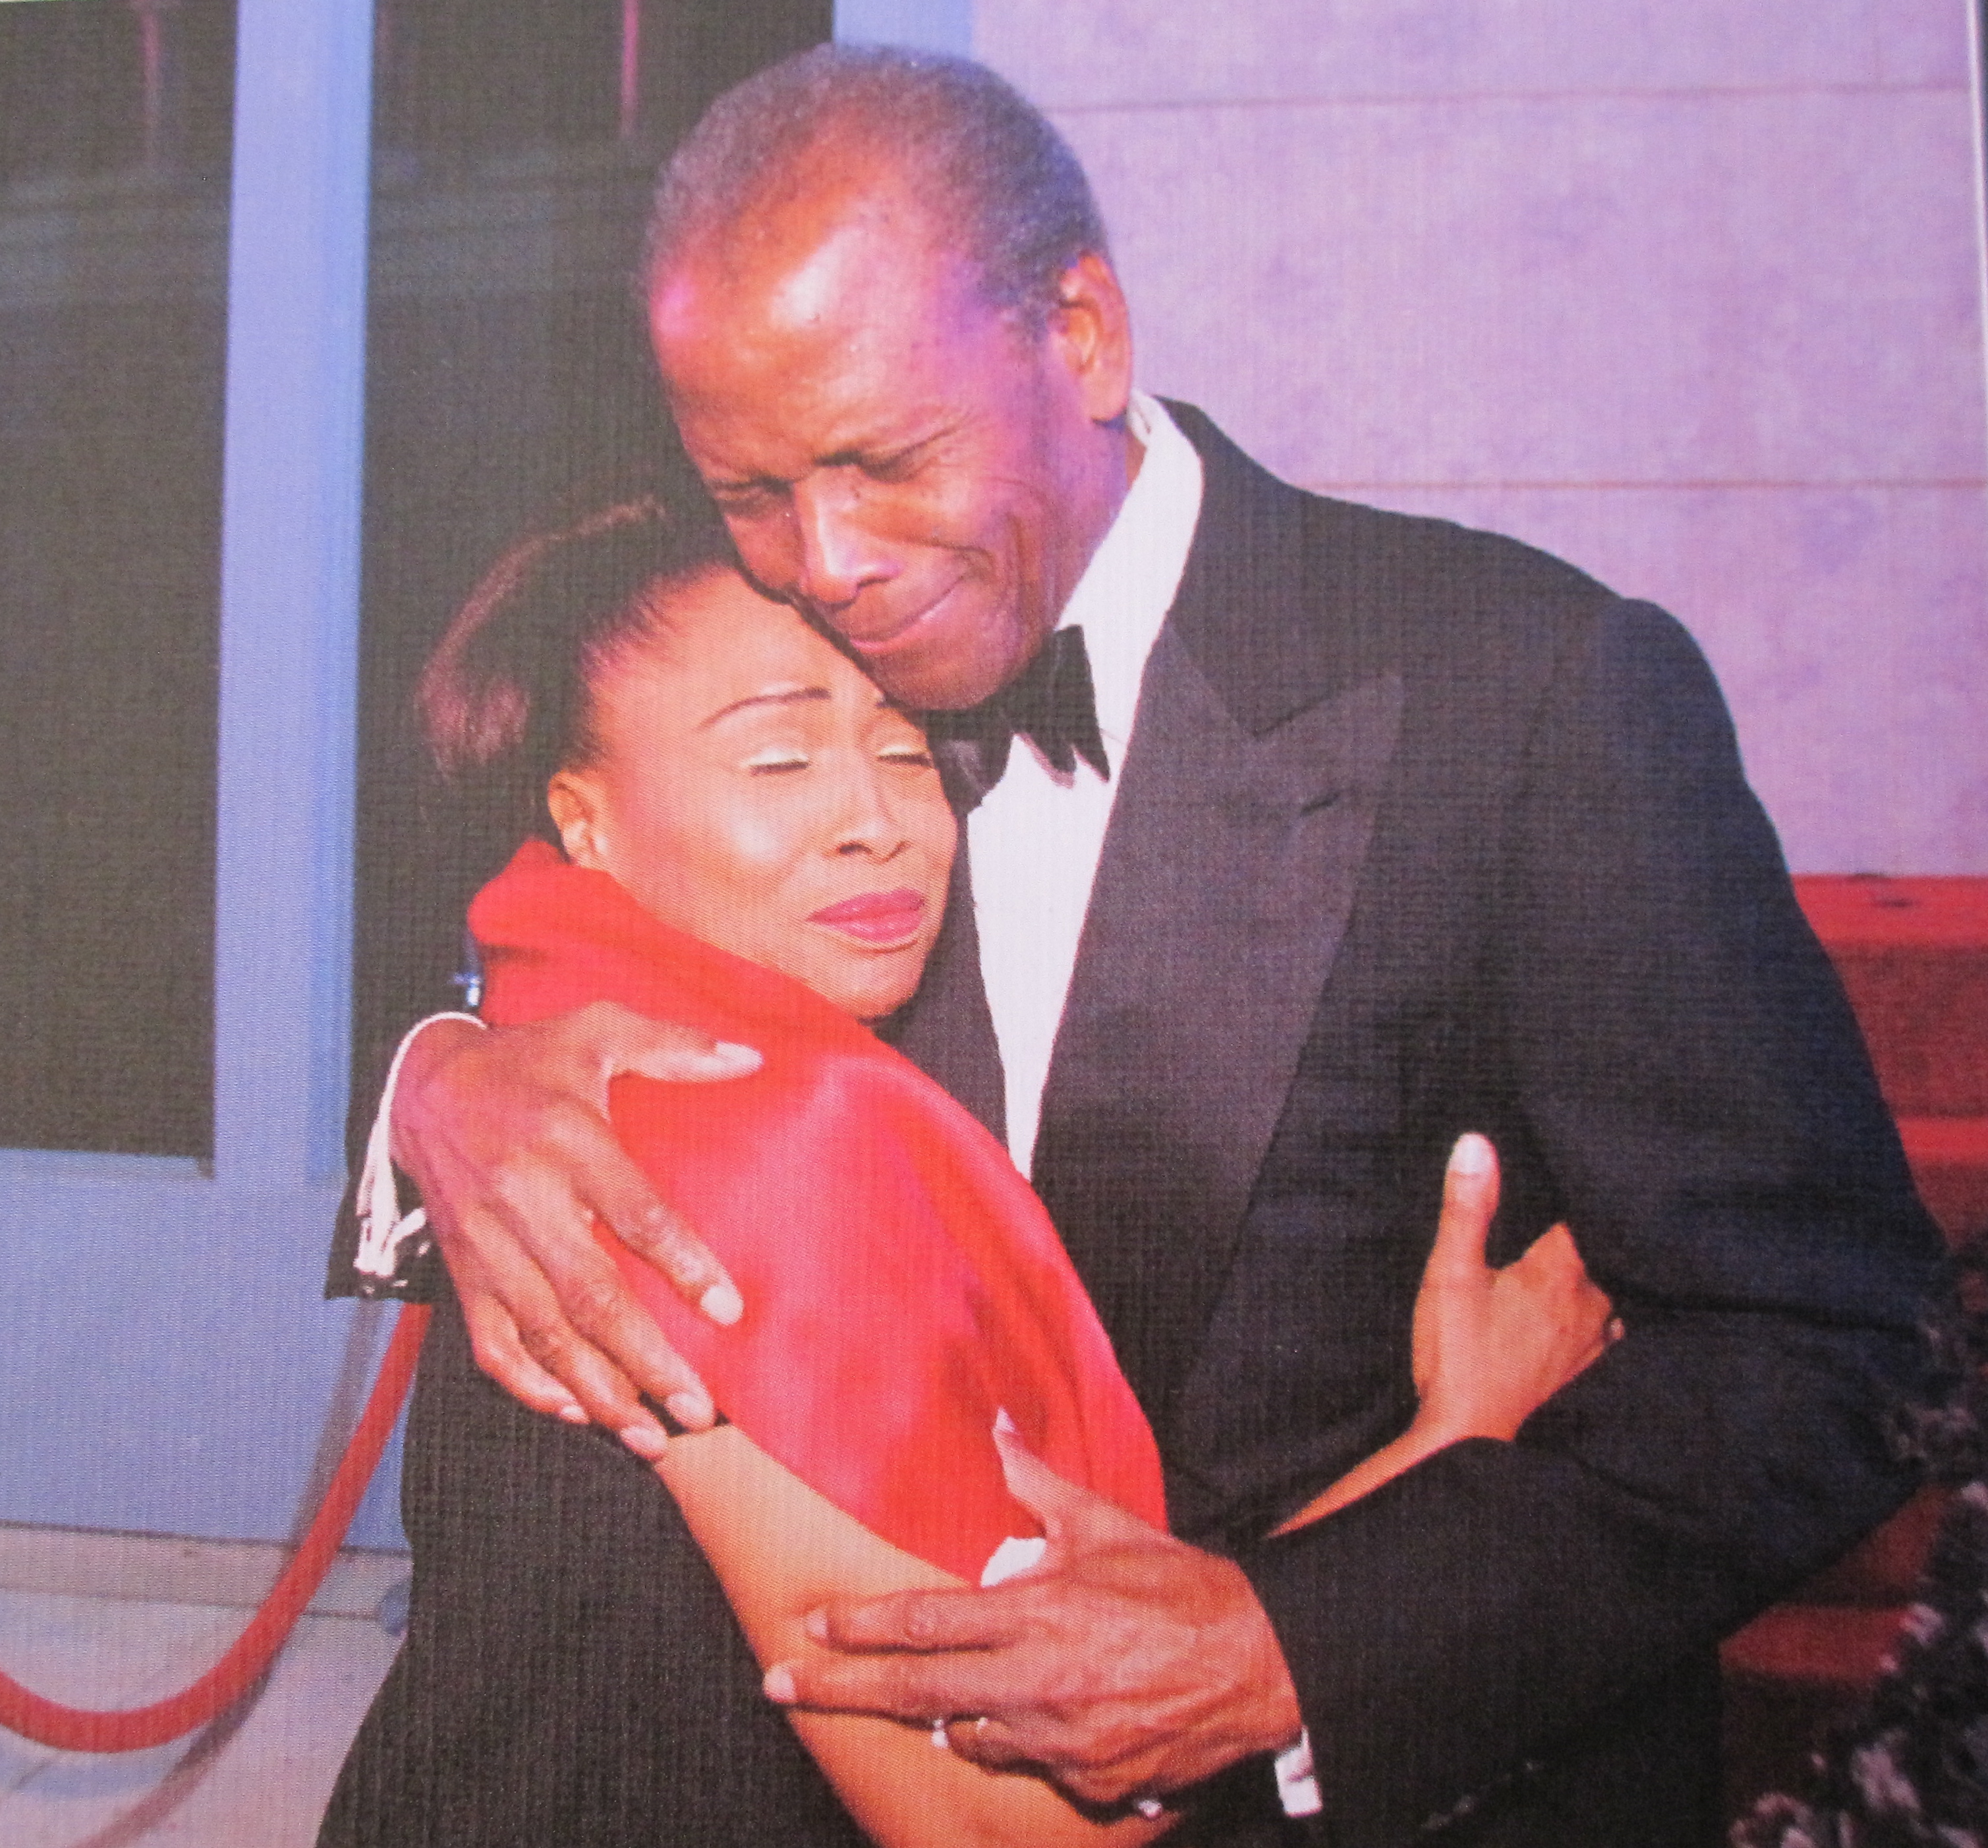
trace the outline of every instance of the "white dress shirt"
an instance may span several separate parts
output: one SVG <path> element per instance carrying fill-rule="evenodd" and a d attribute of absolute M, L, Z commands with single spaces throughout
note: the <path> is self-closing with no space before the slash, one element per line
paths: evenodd
<path fill-rule="evenodd" d="M 1080 757 L 1070 773 L 1055 771 L 1026 737 L 1016 738 L 1004 775 L 967 819 L 969 864 L 982 977 L 1004 1073 L 1006 1136 L 1011 1156 L 1024 1176 L 1030 1173 L 1048 1068 L 1073 971 L 1081 929 L 1134 725 L 1145 664 L 1174 599 L 1198 523 L 1204 482 L 1200 457 L 1158 401 L 1135 390 L 1128 408 L 1128 425 L 1144 454 L 1122 506 L 1070 597 L 1057 626 L 1082 625 L 1111 777 L 1103 777 Z M 1321 1809 L 1307 1735 L 1275 1760 L 1278 1795 L 1286 1814 L 1302 1817 Z"/>
<path fill-rule="evenodd" d="M 1071 594 L 1058 627 L 1081 624 L 1096 694 L 1098 723 L 1112 773 L 1107 780 L 1080 759 L 1070 773 L 1055 771 L 1026 737 L 1015 740 L 1005 774 L 967 820 L 969 863 L 982 976 L 1005 1075 L 1007 1144 L 1019 1169 L 1029 1174 L 1051 1053 L 1070 982 L 1081 929 L 1134 724 L 1144 667 L 1175 593 L 1195 532 L 1203 489 L 1201 459 L 1159 403 L 1135 391 L 1128 412 L 1129 432 L 1144 448 L 1143 459 L 1118 513 Z"/>

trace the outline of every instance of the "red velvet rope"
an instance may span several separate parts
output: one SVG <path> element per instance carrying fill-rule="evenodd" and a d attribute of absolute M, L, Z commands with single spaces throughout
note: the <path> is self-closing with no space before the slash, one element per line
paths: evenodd
<path fill-rule="evenodd" d="M 308 1532 L 264 1603 L 230 1648 L 211 1669 L 181 1692 L 143 1708 L 98 1711 L 73 1708 L 44 1698 L 0 1673 L 0 1726 L 41 1745 L 72 1751 L 117 1753 L 152 1747 L 184 1735 L 225 1711 L 262 1674 L 318 1589 L 343 1540 L 380 1457 L 410 1384 L 431 1312 L 424 1305 L 403 1305 L 368 1402 Z"/>

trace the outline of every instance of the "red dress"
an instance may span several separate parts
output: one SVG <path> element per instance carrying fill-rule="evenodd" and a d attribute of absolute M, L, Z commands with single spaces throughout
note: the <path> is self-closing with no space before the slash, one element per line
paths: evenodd
<path fill-rule="evenodd" d="M 634 1160 L 727 1266 L 746 1305 L 739 1323 L 722 1328 L 683 1305 L 665 1281 L 604 1232 L 624 1277 L 734 1423 L 818 1492 L 898 1547 L 973 1582 L 1005 1538 L 1040 1535 L 1040 1522 L 1007 1492 L 990 1432 L 1002 1410 L 1049 1467 L 1164 1528 L 1161 1474 L 1154 1440 L 1044 1210 L 1000 1146 L 969 1114 L 864 1026 L 803 985 L 661 925 L 606 875 L 573 867 L 545 843 L 530 842 L 474 902 L 469 922 L 485 957 L 485 1017 L 499 1025 L 538 1020 L 601 999 L 759 1050 L 762 1068 L 737 1081 L 681 1085 L 624 1075 L 610 1085 L 610 1118 Z"/>

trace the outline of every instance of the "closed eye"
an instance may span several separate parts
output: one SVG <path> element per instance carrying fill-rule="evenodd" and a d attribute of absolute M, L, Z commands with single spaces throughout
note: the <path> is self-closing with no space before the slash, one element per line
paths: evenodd
<path fill-rule="evenodd" d="M 868 457 L 864 462 L 864 473 L 881 483 L 894 484 L 909 481 L 918 471 L 929 445 L 921 444 L 908 449 L 887 455 Z"/>
<path fill-rule="evenodd" d="M 712 485 L 708 492 L 722 513 L 735 517 L 761 517 L 784 503 L 784 484 L 756 482 Z"/>
<path fill-rule="evenodd" d="M 921 769 L 931 769 L 935 762 L 929 751 L 920 746 L 907 744 L 884 747 L 877 753 L 880 761 L 894 765 Z"/>
<path fill-rule="evenodd" d="M 811 760 L 806 753 L 793 746 L 766 746 L 745 760 L 745 766 L 752 775 L 777 774 L 806 770 Z"/>

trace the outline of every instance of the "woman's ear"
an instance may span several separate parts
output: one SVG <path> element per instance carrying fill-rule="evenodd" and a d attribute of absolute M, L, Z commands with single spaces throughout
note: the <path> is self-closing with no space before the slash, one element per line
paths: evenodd
<path fill-rule="evenodd" d="M 546 805 L 566 856 L 575 865 L 594 870 L 607 870 L 604 834 L 602 793 L 598 781 L 581 772 L 563 770 L 551 777 L 546 789 Z"/>

